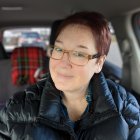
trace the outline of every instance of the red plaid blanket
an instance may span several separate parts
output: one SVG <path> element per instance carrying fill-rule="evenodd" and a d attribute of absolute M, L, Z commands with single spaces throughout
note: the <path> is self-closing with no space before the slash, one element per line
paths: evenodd
<path fill-rule="evenodd" d="M 41 74 L 45 74 L 48 70 L 48 69 L 46 65 L 46 52 L 42 49 L 44 48 L 34 47 L 21 47 L 19 48 L 15 48 L 11 56 L 12 64 L 12 80 L 13 84 L 17 85 L 30 84 L 31 84 L 35 83 Z"/>

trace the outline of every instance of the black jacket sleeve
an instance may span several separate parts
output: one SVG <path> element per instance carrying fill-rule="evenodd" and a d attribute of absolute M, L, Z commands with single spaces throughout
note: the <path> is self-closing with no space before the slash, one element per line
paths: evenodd
<path fill-rule="evenodd" d="M 114 94 L 113 97 L 114 95 L 114 100 L 118 109 L 118 110 L 122 116 L 125 120 L 128 125 L 129 129 L 129 133 L 128 140 L 140 140 L 140 107 L 135 97 L 127 90 L 120 85 L 116 84 L 111 82 L 112 87 L 116 87 L 115 90 Z"/>
<path fill-rule="evenodd" d="M 132 94 L 128 92 L 126 98 L 124 102 L 124 106 L 123 113 L 125 119 L 129 126 L 129 136 L 128 140 L 140 140 L 140 107 L 136 99 Z"/>
<path fill-rule="evenodd" d="M 7 121 L 8 123 L 7 111 L 7 107 L 5 107 L 1 109 L 0 112 L 0 140 L 10 140 L 10 135 L 8 131 L 8 125 Z"/>

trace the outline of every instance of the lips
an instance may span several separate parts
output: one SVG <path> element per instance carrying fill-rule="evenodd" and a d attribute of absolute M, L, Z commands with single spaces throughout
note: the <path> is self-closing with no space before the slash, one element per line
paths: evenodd
<path fill-rule="evenodd" d="M 68 80 L 72 78 L 73 78 L 73 76 L 65 74 L 57 73 L 57 76 L 59 79 Z"/>

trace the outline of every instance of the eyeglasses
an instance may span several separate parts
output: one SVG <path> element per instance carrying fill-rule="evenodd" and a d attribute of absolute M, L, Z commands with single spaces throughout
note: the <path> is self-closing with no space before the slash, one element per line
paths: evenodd
<path fill-rule="evenodd" d="M 47 49 L 47 56 L 53 59 L 57 60 L 61 60 L 63 57 L 64 53 L 68 53 L 69 61 L 73 64 L 80 66 L 82 66 L 86 65 L 89 60 L 92 59 L 98 58 L 100 57 L 99 53 L 93 55 L 89 55 L 83 52 L 78 51 L 74 50 L 65 50 L 60 47 L 54 46 L 48 46 Z"/>

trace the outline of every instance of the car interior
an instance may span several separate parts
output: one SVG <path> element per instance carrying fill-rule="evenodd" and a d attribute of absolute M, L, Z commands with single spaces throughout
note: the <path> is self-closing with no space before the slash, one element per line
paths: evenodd
<path fill-rule="evenodd" d="M 106 77 L 122 85 L 133 94 L 137 99 L 140 104 L 140 38 L 140 0 L 122 0 L 124 1 L 119 0 L 115 1 L 109 0 L 66 0 L 68 1 L 62 0 L 42 0 L 38 1 L 28 0 L 29 1 L 21 0 L 7 0 L 5 1 L 0 1 L 0 109 L 4 106 L 6 102 L 14 93 L 19 92 L 23 90 L 28 86 L 33 84 L 42 79 L 45 78 L 45 74 L 49 71 L 49 59 L 46 55 L 47 45 L 54 44 L 56 30 L 64 18 L 69 15 L 79 11 L 96 11 L 102 13 L 109 20 L 110 24 L 110 30 L 112 34 L 112 41 L 110 51 L 102 70 Z M 21 34 L 26 34 L 32 32 L 39 34 L 39 38 L 31 39 L 27 37 L 25 41 L 20 38 Z M 45 39 L 40 42 L 40 38 Z M 42 30 L 43 27 L 47 30 Z M 21 39 L 22 43 L 18 41 Z M 28 45 L 24 45 L 28 43 Z"/>

